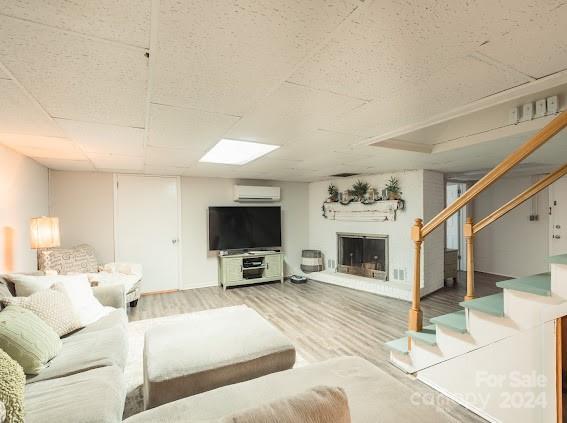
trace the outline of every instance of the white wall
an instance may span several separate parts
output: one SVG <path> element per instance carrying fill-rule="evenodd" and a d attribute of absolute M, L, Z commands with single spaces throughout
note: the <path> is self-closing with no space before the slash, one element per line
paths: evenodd
<path fill-rule="evenodd" d="M 29 231 L 29 222 L 30 218 L 48 214 L 48 171 L 45 167 L 22 155 L 0 145 L 0 273 L 9 272 L 32 271 L 37 269 L 36 252 L 30 248 Z"/>
<path fill-rule="evenodd" d="M 437 172 L 418 170 L 413 171 L 375 175 L 368 175 L 309 183 L 309 248 L 321 250 L 324 254 L 326 267 L 328 267 L 328 259 L 337 257 L 337 232 L 380 234 L 389 236 L 389 279 L 393 280 L 393 269 L 403 269 L 405 274 L 405 282 L 410 284 L 413 272 L 413 255 L 414 247 L 409 233 L 416 217 L 429 218 L 442 209 L 444 194 L 443 175 Z M 341 191 L 350 188 L 357 179 L 361 179 L 380 189 L 384 188 L 387 180 L 392 175 L 399 179 L 403 198 L 406 202 L 406 209 L 397 213 L 396 221 L 376 222 L 360 222 L 338 221 L 326 219 L 321 215 L 321 206 L 327 196 L 327 187 L 332 181 Z M 423 246 L 422 265 L 422 294 L 424 295 L 437 289 L 443 285 L 443 255 L 444 247 L 443 230 L 441 227 L 428 237 Z"/>
<path fill-rule="evenodd" d="M 233 201 L 233 184 L 240 183 L 254 185 L 269 185 L 281 187 L 282 226 L 282 239 L 285 256 L 285 271 L 287 275 L 299 272 L 299 267 L 301 260 L 301 250 L 308 247 L 308 221 L 305 208 L 308 202 L 308 184 L 304 183 L 257 181 L 239 181 L 230 179 L 212 178 L 182 177 L 181 181 L 183 288 L 217 285 L 217 257 L 208 254 L 207 235 L 207 206 L 236 205 Z M 101 262 L 113 261 L 114 255 L 113 216 L 113 179 L 111 173 L 66 172 L 51 171 L 51 213 L 60 217 L 62 245 L 70 246 L 82 243 L 88 243 L 94 246 Z"/>
<path fill-rule="evenodd" d="M 50 171 L 50 214 L 60 218 L 61 246 L 67 248 L 84 243 L 91 244 L 95 248 L 99 263 L 106 263 L 114 261 L 113 206 L 113 175 L 110 173 Z"/>
<path fill-rule="evenodd" d="M 285 254 L 285 274 L 289 275 L 300 272 L 299 267 L 301 260 L 301 250 L 308 247 L 308 220 L 306 214 L 306 209 L 308 202 L 308 184 L 302 183 L 252 180 L 248 181 L 241 181 L 229 179 L 213 178 L 183 177 L 181 182 L 182 198 L 182 216 L 183 226 L 182 230 L 183 248 L 183 284 L 185 288 L 213 285 L 217 283 L 217 257 L 209 254 L 207 244 L 207 211 L 209 206 L 220 206 L 237 205 L 233 200 L 233 188 L 234 184 L 279 186 L 281 190 L 282 225 L 282 236 L 283 250 Z M 274 205 L 278 203 L 269 203 Z"/>
<path fill-rule="evenodd" d="M 548 211 L 548 190 L 544 190 L 536 196 L 539 220 L 534 222 L 528 221 L 531 213 L 531 201 L 529 200 L 512 211 L 496 222 L 486 228 L 477 235 L 475 242 L 475 269 L 478 271 L 515 277 L 525 276 L 548 271 L 548 266 L 543 262 L 548 253 L 549 216 Z M 481 194 L 473 203 L 473 214 L 475 221 L 479 221 L 531 185 L 535 181 L 529 176 L 503 178 Z"/>

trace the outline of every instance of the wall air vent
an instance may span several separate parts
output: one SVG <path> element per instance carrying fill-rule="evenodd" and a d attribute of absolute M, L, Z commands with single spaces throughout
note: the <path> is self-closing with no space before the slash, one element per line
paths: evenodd
<path fill-rule="evenodd" d="M 341 173 L 330 175 L 330 177 L 339 177 L 344 178 L 358 175 L 358 173 L 354 173 L 344 172 L 346 173 Z"/>

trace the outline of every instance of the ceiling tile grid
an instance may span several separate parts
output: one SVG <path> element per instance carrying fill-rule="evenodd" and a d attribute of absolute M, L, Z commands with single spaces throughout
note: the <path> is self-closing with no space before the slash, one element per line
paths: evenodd
<path fill-rule="evenodd" d="M 58 28 L 141 47 L 149 47 L 149 35 L 151 4 L 151 0 L 106 0 L 84 1 L 50 0 L 0 0 L 0 9 L 2 14 Z"/>
<path fill-rule="evenodd" d="M 144 54 L 144 49 L 125 47 L 60 31 L 43 26 L 0 16 L 0 60 L 14 76 L 39 102 L 53 117 L 130 126 L 143 127 L 145 122 L 147 78 L 147 59 Z"/>
<path fill-rule="evenodd" d="M 144 141 L 145 133 L 144 129 L 84 122 L 64 119 L 55 119 L 55 121 L 62 129 L 68 138 L 79 144 L 86 153 L 112 154 L 143 157 L 144 153 Z"/>
<path fill-rule="evenodd" d="M 85 160 L 86 158 L 82 150 L 73 142 L 65 138 L 12 134 L 0 134 L 0 142 L 10 148 L 27 156 L 58 159 L 73 160 Z"/>
<path fill-rule="evenodd" d="M 363 2 L 355 0 L 341 1 L 307 1 L 296 0 L 284 2 L 274 0 L 263 2 L 251 0 L 236 0 L 230 3 L 201 0 L 186 2 L 163 0 L 160 7 L 158 45 L 155 57 L 155 76 L 152 98 L 155 102 L 237 115 L 242 115 L 257 101 L 261 99 L 286 78 L 310 51 L 327 38 L 334 29 Z"/>
<path fill-rule="evenodd" d="M 45 111 L 25 94 L 23 91 L 14 81 L 6 79 L 0 79 L 0 133 L 22 134 L 50 136 L 63 136 L 62 132 Z"/>
<path fill-rule="evenodd" d="M 161 147 L 188 148 L 203 152 L 214 145 L 239 119 L 239 117 L 225 114 L 208 112 L 195 109 L 188 109 L 156 104 L 151 104 L 150 112 L 149 137 L 148 145 Z"/>

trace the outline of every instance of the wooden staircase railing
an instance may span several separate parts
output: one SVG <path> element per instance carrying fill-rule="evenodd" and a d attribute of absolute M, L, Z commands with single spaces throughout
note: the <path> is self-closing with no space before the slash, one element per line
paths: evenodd
<path fill-rule="evenodd" d="M 411 232 L 411 236 L 414 243 L 414 261 L 412 295 L 412 304 L 409 312 L 408 329 L 414 331 L 422 331 L 422 314 L 420 305 L 421 257 L 421 246 L 428 235 L 495 182 L 567 126 L 567 111 L 564 111 L 540 130 L 529 140 L 508 156 L 457 199 L 424 225 L 422 219 L 416 219 Z M 492 223 L 517 206 L 567 173 L 567 165 L 564 165 L 485 218 L 475 225 L 472 218 L 468 218 L 464 226 L 464 231 L 467 247 L 467 292 L 465 299 L 474 299 L 474 234 Z M 411 337 L 409 342 L 411 347 Z"/>

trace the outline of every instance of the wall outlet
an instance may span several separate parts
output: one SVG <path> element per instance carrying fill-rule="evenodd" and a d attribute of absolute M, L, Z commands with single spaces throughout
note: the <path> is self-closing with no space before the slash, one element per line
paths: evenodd
<path fill-rule="evenodd" d="M 535 106 L 535 117 L 538 118 L 545 116 L 547 111 L 547 104 L 546 99 L 541 99 L 536 101 Z"/>
<path fill-rule="evenodd" d="M 558 113 L 559 111 L 558 96 L 551 96 L 546 99 L 547 110 L 547 114 L 549 115 Z"/>
<path fill-rule="evenodd" d="M 522 106 L 522 114 L 521 121 L 526 121 L 531 120 L 533 119 L 534 111 L 534 107 L 532 102 L 528 103 L 527 103 Z"/>
<path fill-rule="evenodd" d="M 520 108 L 517 106 L 510 110 L 509 117 L 509 123 L 512 124 L 517 124 L 520 118 Z"/>

